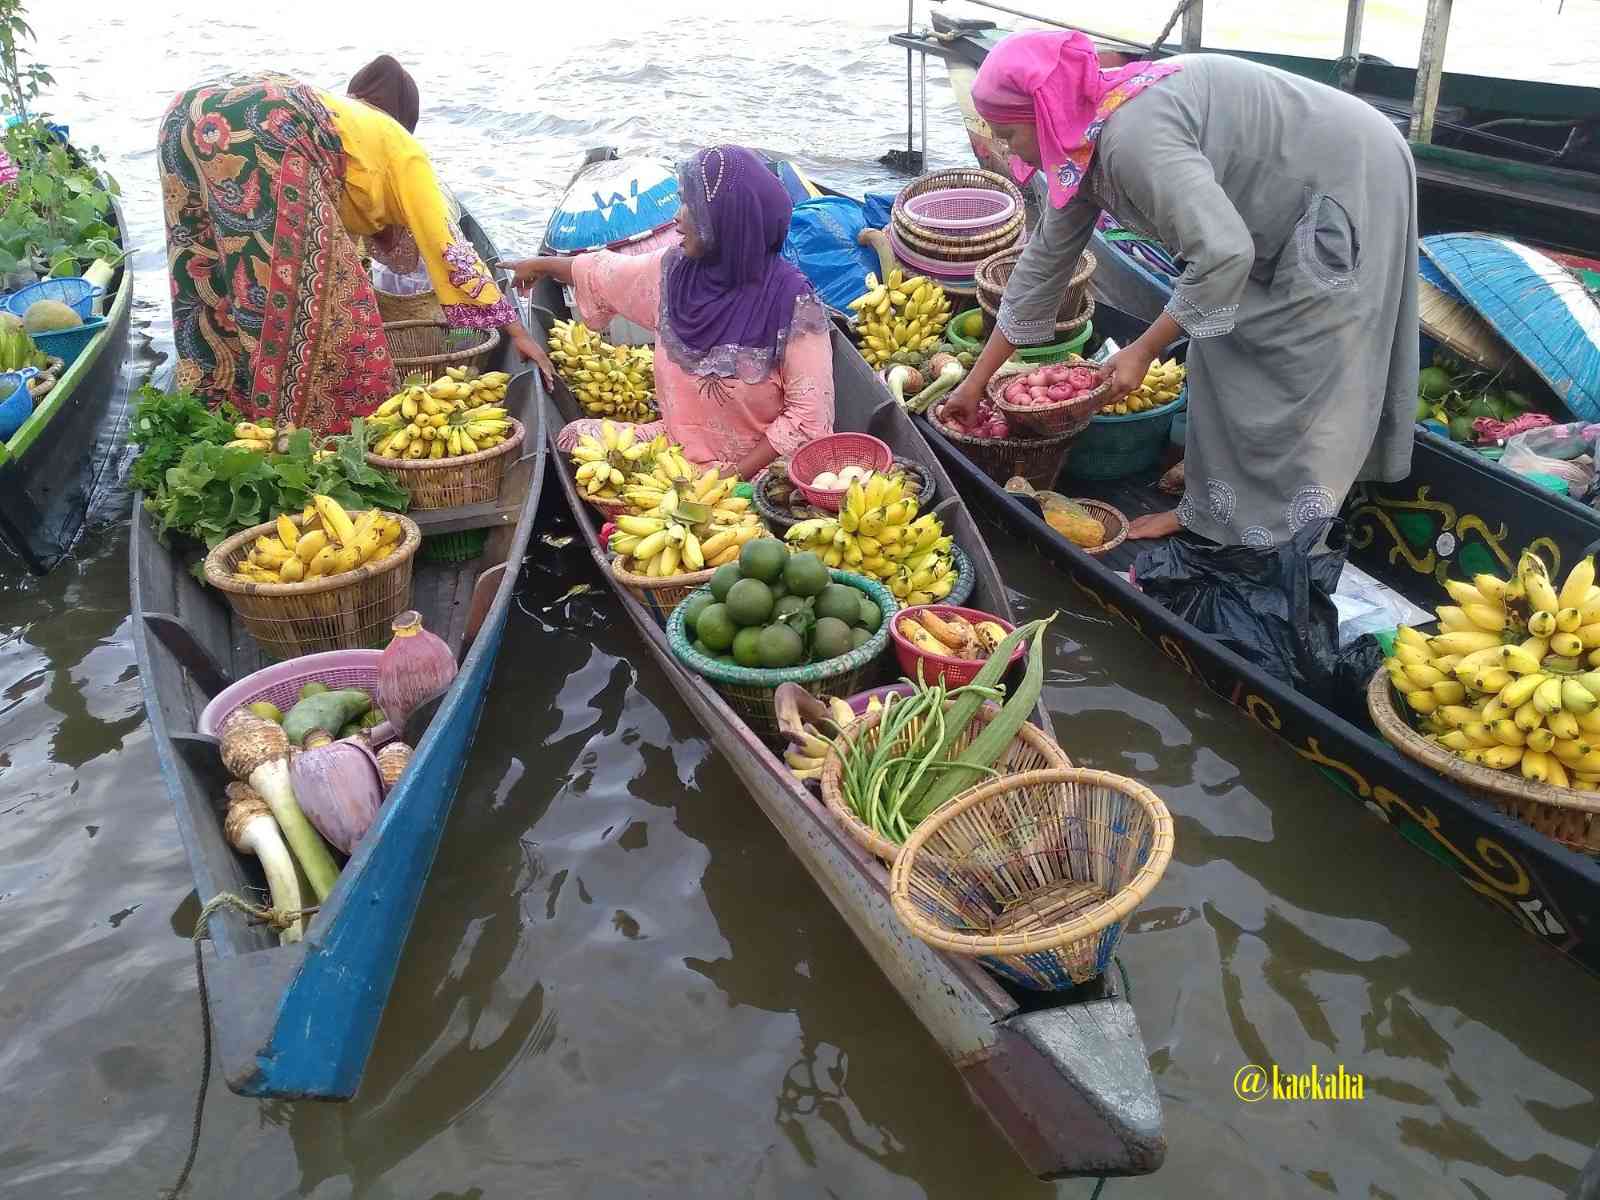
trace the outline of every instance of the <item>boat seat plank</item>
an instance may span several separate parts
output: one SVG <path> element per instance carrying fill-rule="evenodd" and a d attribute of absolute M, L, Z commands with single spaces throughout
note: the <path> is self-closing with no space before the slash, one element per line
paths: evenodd
<path fill-rule="evenodd" d="M 503 498 L 476 504 L 413 512 L 407 514 L 418 526 L 424 536 L 453 532 L 515 525 L 521 511 L 521 498 L 525 490 L 502 488 L 503 496 L 514 497 L 509 501 Z"/>
<path fill-rule="evenodd" d="M 202 693 L 212 698 L 234 682 L 205 646 L 201 644 L 187 626 L 170 613 L 147 611 L 144 615 L 145 624 L 180 663 Z"/>

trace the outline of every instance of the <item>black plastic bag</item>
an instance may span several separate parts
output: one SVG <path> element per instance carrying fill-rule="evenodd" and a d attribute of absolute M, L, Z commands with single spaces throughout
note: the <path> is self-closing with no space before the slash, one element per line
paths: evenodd
<path fill-rule="evenodd" d="M 1364 688 L 1382 663 L 1382 652 L 1374 638 L 1365 635 L 1341 653 L 1338 638 L 1338 614 L 1332 599 L 1345 563 L 1345 530 L 1342 520 L 1331 519 L 1302 530 L 1291 544 L 1271 547 L 1222 546 L 1188 537 L 1169 538 L 1139 553 L 1132 574 L 1142 590 L 1178 616 L 1303 695 L 1348 717 L 1364 714 Z M 1326 536 L 1327 550 L 1315 553 Z"/>

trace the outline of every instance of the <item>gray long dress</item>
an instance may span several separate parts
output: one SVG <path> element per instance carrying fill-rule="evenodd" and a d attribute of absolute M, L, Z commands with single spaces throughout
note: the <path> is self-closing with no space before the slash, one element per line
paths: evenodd
<path fill-rule="evenodd" d="M 997 324 L 1018 345 L 1048 340 L 1063 292 L 1102 208 L 1130 227 L 1158 238 L 1188 262 L 1165 309 L 1189 335 L 1186 491 L 1177 513 L 1186 528 L 1222 544 L 1272 545 L 1336 511 L 1354 481 L 1398 481 L 1410 471 L 1418 364 L 1416 187 L 1413 161 L 1405 141 L 1383 115 L 1350 95 L 1276 70 L 1222 55 L 1180 56 L 1184 69 L 1136 95 L 1106 118 L 1086 184 L 1066 207 L 1046 211 L 1007 286 Z"/>

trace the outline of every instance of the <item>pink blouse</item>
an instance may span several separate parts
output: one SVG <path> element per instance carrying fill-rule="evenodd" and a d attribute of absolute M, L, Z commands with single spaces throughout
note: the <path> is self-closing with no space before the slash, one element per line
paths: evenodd
<path fill-rule="evenodd" d="M 655 350 L 656 393 L 669 438 L 683 446 L 687 457 L 698 464 L 737 463 L 765 437 L 780 456 L 790 455 L 806 443 L 832 432 L 834 411 L 831 343 L 827 331 L 805 332 L 797 326 L 791 329 L 781 363 L 762 381 L 753 385 L 735 377 L 702 378 L 685 372 L 671 360 L 658 335 Z M 581 255 L 574 263 L 574 283 L 581 316 L 590 329 L 602 330 L 618 315 L 653 332 L 659 329 L 663 250 L 640 256 L 601 251 Z"/>

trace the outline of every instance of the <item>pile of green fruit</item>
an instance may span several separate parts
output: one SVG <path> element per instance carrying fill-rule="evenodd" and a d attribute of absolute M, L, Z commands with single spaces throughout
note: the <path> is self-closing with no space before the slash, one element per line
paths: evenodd
<path fill-rule="evenodd" d="M 1470 445 L 1476 440 L 1474 421 L 1482 417 L 1508 422 L 1535 408 L 1531 395 L 1513 386 L 1504 373 L 1496 374 L 1486 373 L 1442 351 L 1435 354 L 1433 364 L 1419 372 L 1416 421 L 1434 420 L 1447 427 L 1452 441 Z"/>
<path fill-rule="evenodd" d="M 744 544 L 737 560 L 717 568 L 707 590 L 691 596 L 681 608 L 684 631 L 696 651 L 715 660 L 750 668 L 781 669 L 834 659 L 866 644 L 878 630 L 884 615 L 877 604 L 857 588 L 832 581 L 831 573 L 815 553 L 790 554 L 782 541 L 763 537 Z"/>

